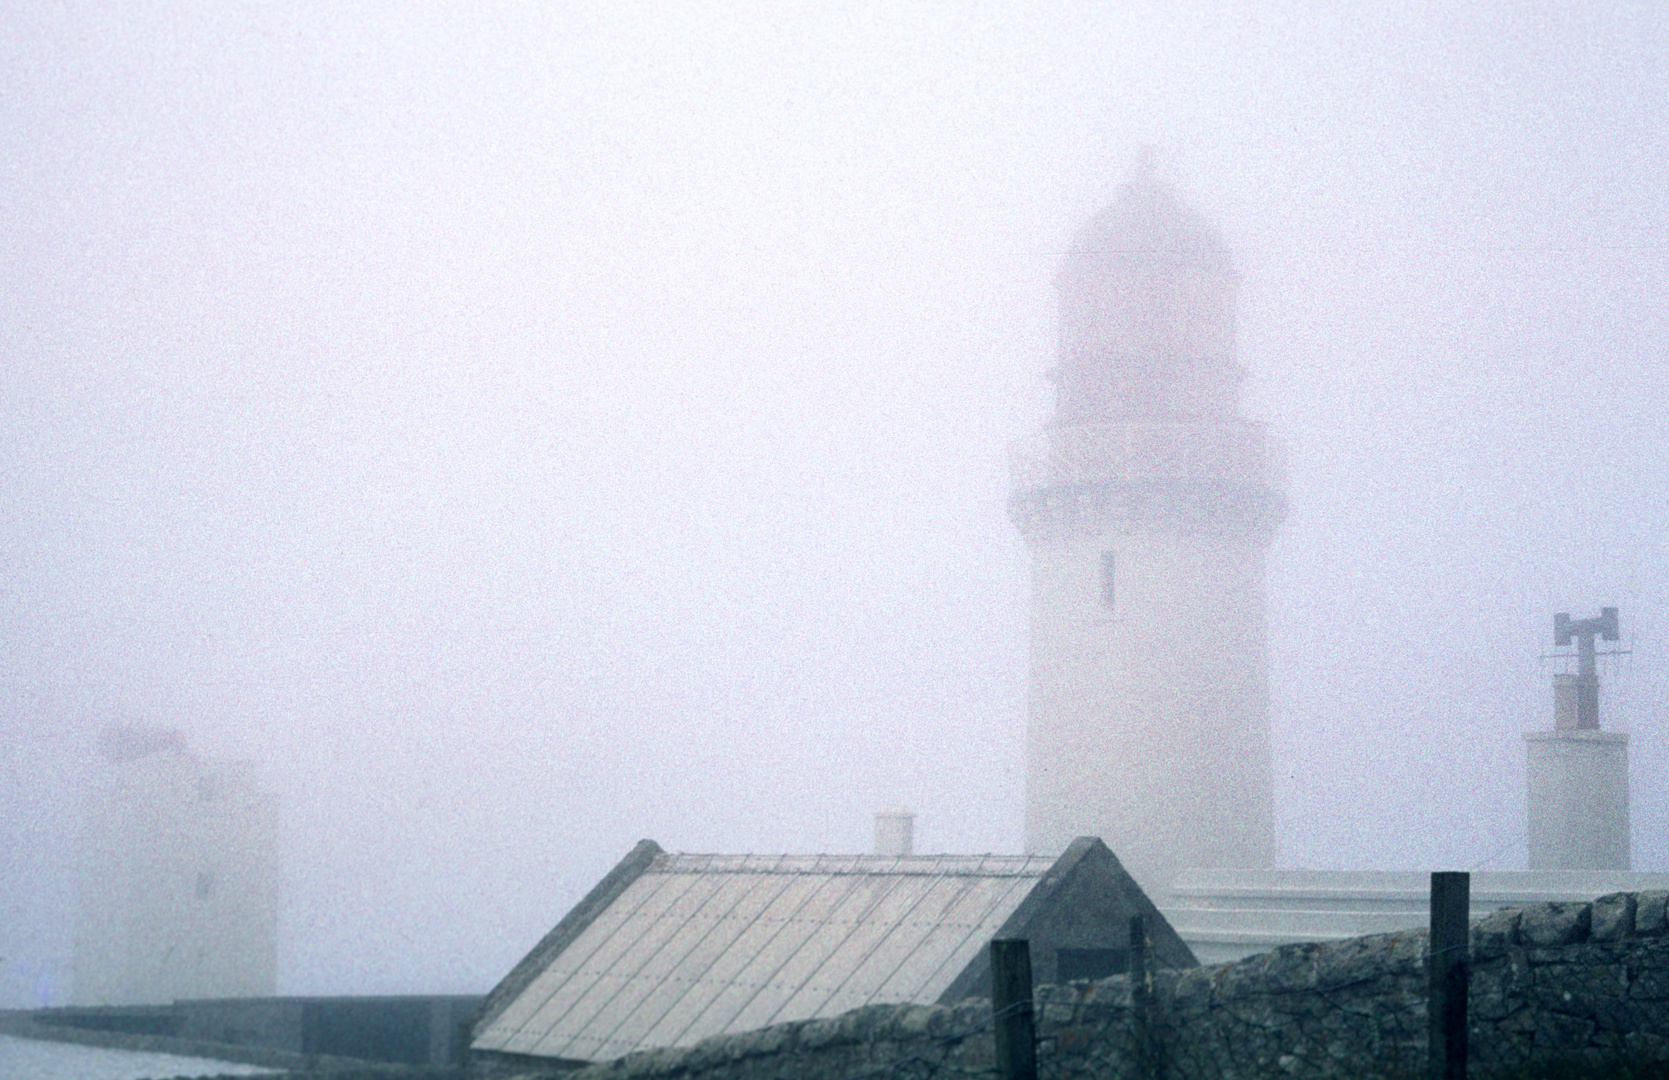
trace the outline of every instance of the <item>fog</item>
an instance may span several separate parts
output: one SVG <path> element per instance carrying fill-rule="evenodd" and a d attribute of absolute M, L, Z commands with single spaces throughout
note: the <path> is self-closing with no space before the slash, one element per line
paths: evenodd
<path fill-rule="evenodd" d="M 1279 852 L 1289 867 L 1500 869 L 1524 865 L 1523 731 L 1551 726 L 1551 616 L 1620 607 L 1626 656 L 1603 669 L 1605 726 L 1631 733 L 1636 869 L 1669 869 L 1669 363 L 1669 21 L 1659 5 L 1439 6 L 1085 4 L 243 5 L 8 6 L 0 15 L 0 832 L 0 1006 L 60 993 L 78 788 L 98 729 L 127 719 L 176 728 L 204 755 L 251 759 L 282 805 L 284 885 L 279 984 L 285 994 L 484 991 L 641 836 L 684 851 L 865 851 L 878 807 L 916 809 L 918 850 L 1017 851 L 1021 845 L 1028 555 L 1006 516 L 1006 444 L 1046 422 L 1055 334 L 1052 277 L 1069 239 L 1154 145 L 1160 177 L 1219 225 L 1236 256 L 1245 407 L 1287 447 L 1290 512 L 1271 552 L 1270 623 Z"/>

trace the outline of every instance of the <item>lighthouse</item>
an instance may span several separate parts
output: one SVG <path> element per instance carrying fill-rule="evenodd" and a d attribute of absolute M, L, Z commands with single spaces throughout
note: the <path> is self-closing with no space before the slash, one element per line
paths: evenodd
<path fill-rule="evenodd" d="M 1013 447 L 1010 516 L 1032 553 L 1025 835 L 1029 852 L 1058 853 L 1079 835 L 1100 836 L 1154 899 L 1162 903 L 1177 872 L 1186 867 L 1248 869 L 1271 866 L 1274 855 L 1267 660 L 1266 552 L 1285 511 L 1279 464 L 1264 425 L 1240 415 L 1239 388 L 1245 376 L 1235 354 L 1236 271 L 1218 231 L 1156 178 L 1147 163 L 1075 237 L 1057 276 L 1060 318 L 1054 417 L 1041 432 Z"/>

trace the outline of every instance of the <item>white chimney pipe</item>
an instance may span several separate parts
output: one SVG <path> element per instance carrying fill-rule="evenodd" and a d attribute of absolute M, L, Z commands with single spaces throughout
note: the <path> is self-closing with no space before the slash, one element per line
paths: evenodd
<path fill-rule="evenodd" d="M 878 811 L 875 815 L 875 854 L 885 856 L 907 856 L 913 854 L 913 828 L 915 815 L 909 810 L 902 807 Z"/>

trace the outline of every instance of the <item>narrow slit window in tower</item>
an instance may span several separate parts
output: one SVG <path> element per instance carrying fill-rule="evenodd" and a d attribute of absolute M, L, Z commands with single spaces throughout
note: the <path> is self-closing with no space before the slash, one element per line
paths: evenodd
<path fill-rule="evenodd" d="M 1109 611 L 1114 609 L 1115 599 L 1115 557 L 1112 551 L 1104 551 L 1101 556 L 1101 599 L 1103 604 Z"/>

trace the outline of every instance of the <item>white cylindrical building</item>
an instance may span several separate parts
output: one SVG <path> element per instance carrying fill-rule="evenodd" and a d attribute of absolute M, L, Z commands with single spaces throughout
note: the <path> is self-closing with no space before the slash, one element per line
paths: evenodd
<path fill-rule="evenodd" d="M 1237 389 L 1245 374 L 1234 360 L 1236 273 L 1217 231 L 1144 170 L 1077 237 L 1057 276 L 1061 315 L 1056 414 L 1044 432 L 1014 448 L 1011 516 L 1031 549 L 1033 562 L 1026 814 L 1027 849 L 1041 854 L 1060 851 L 1079 835 L 1100 836 L 1157 901 L 1183 867 L 1251 868 L 1271 865 L 1274 849 L 1268 701 L 1265 562 L 1267 546 L 1284 513 L 1280 471 L 1263 425 L 1240 416 Z"/>

